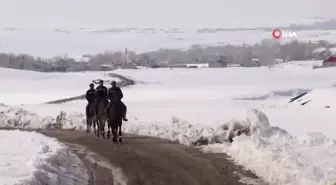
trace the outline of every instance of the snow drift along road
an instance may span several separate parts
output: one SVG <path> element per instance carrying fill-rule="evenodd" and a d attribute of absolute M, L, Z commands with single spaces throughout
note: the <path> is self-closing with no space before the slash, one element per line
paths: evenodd
<path fill-rule="evenodd" d="M 10 131 L 0 130 L 0 184 L 12 185 L 17 184 L 37 184 L 62 185 L 71 185 L 76 182 L 85 185 L 88 181 L 88 176 L 84 166 L 79 159 L 62 144 L 55 140 L 38 133 L 32 132 L 27 132 L 15 130 Z M 52 160 L 60 160 L 56 163 L 51 161 Z"/>
<path fill-rule="evenodd" d="M 336 158 L 336 141 L 320 133 L 309 133 L 305 136 L 297 137 L 291 135 L 281 128 L 268 126 L 268 119 L 264 114 L 257 110 L 250 111 L 246 120 L 237 120 L 215 127 L 211 126 L 207 127 L 200 127 L 174 117 L 170 125 L 129 123 L 124 124 L 123 131 L 129 133 L 142 135 L 146 135 L 168 139 L 189 145 L 198 141 L 202 138 L 208 140 L 210 145 L 203 146 L 205 151 L 220 152 L 224 152 L 228 154 L 238 163 L 250 169 L 263 178 L 272 184 L 287 184 L 292 185 L 296 184 L 319 185 L 324 185 L 332 183 L 336 183 L 336 161 L 332 159 Z M 259 134 L 255 134 L 250 137 L 243 135 L 235 138 L 233 144 L 227 144 L 228 137 L 233 128 L 240 124 L 244 127 L 256 126 L 260 130 Z M 69 115 L 66 119 L 73 124 L 79 120 L 84 123 L 85 119 L 83 115 Z M 26 125 L 22 120 L 29 120 L 23 115 L 17 115 L 17 118 L 13 117 L 10 120 L 20 120 L 18 125 Z M 37 118 L 42 125 L 45 118 Z M 34 128 L 34 122 L 28 126 Z"/>

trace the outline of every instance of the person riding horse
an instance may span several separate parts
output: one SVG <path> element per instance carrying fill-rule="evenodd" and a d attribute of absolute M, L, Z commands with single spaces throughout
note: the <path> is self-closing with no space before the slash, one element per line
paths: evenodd
<path fill-rule="evenodd" d="M 88 102 L 88 104 L 86 108 L 86 113 L 88 116 L 89 107 L 95 102 L 96 98 L 96 90 L 94 89 L 94 85 L 92 82 L 89 86 L 89 88 L 91 89 L 87 90 L 86 95 L 86 99 Z"/>
<path fill-rule="evenodd" d="M 111 84 L 111 86 L 113 87 L 109 88 L 108 92 L 109 94 L 113 92 L 115 93 L 117 99 L 120 100 L 123 98 L 123 94 L 120 88 L 121 87 L 117 87 L 116 81 L 112 81 Z"/>
<path fill-rule="evenodd" d="M 127 121 L 126 116 L 127 109 L 126 105 L 120 100 L 123 98 L 123 94 L 120 88 L 121 87 L 117 87 L 116 81 L 112 81 L 111 83 L 112 87 L 110 89 L 109 87 L 108 93 L 108 97 L 111 103 L 114 103 L 121 106 L 119 107 L 125 111 L 124 117 L 123 115 L 123 120 L 126 121 Z"/>
<path fill-rule="evenodd" d="M 108 103 L 108 99 L 107 94 L 108 96 L 108 90 L 104 85 L 104 81 L 102 80 L 99 81 L 99 85 L 96 89 L 96 99 L 97 103 L 96 101 L 97 108 L 100 103 L 104 103 L 104 106 L 107 107 Z"/>
<path fill-rule="evenodd" d="M 86 116 L 87 128 L 87 132 L 90 132 L 91 128 L 92 123 L 93 125 L 95 130 L 95 125 L 94 121 L 96 114 L 96 104 L 95 106 L 96 100 L 96 90 L 94 89 L 94 85 L 92 82 L 89 86 L 90 88 L 86 93 L 86 99 L 88 102 L 87 106 L 86 107 Z"/>

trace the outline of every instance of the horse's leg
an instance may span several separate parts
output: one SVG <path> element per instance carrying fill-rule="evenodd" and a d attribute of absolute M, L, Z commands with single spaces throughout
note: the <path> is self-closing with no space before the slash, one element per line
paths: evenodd
<path fill-rule="evenodd" d="M 122 129 L 121 131 L 122 127 L 122 122 L 121 119 L 118 125 L 119 131 L 119 140 L 120 144 L 124 144 L 122 142 Z"/>
<path fill-rule="evenodd" d="M 100 130 L 101 132 L 101 125 L 100 127 L 101 123 L 101 121 L 99 118 L 97 121 L 97 136 L 100 137 L 100 132 L 101 134 Z"/>
<path fill-rule="evenodd" d="M 106 122 L 105 124 L 106 120 L 102 120 L 101 129 L 101 133 L 103 137 L 104 140 L 105 138 L 105 126 Z"/>
<path fill-rule="evenodd" d="M 115 122 L 111 122 L 112 126 L 113 141 L 116 145 L 117 142 L 117 128 Z"/>
<path fill-rule="evenodd" d="M 111 131 L 111 121 L 109 120 L 107 121 L 108 125 L 108 126 L 107 130 L 108 128 L 107 135 L 107 139 L 111 138 L 110 137 Z"/>
<path fill-rule="evenodd" d="M 93 120 L 92 122 L 95 135 L 96 133 L 97 135 L 96 130 L 97 120 Z"/>
<path fill-rule="evenodd" d="M 90 120 L 87 116 L 86 120 L 87 122 L 87 133 L 91 132 L 90 131 L 90 126 L 91 128 L 90 122 L 91 124 L 91 118 Z"/>
<path fill-rule="evenodd" d="M 127 112 L 127 108 L 125 104 L 122 102 L 122 107 L 123 105 L 122 109 L 123 107 L 123 113 L 122 118 L 124 121 L 128 121 L 128 119 L 126 117 Z"/>

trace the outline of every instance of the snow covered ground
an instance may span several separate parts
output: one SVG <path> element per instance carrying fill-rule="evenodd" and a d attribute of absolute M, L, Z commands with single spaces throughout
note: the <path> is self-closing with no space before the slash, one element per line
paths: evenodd
<path fill-rule="evenodd" d="M 5 131 L 1 130 L 0 133 L 0 145 L 1 149 L 0 156 L 0 184 L 7 185 L 12 185 L 27 182 L 33 179 L 31 179 L 36 173 L 41 172 L 39 168 L 47 163 L 46 159 L 47 159 L 63 148 L 61 144 L 55 140 L 39 134 L 32 132 L 23 132 L 14 130 L 12 131 Z"/>
<path fill-rule="evenodd" d="M 323 60 L 312 60 L 308 61 L 292 61 L 281 63 L 276 64 L 271 66 L 270 68 L 277 69 L 286 69 L 301 68 L 299 69 L 306 68 L 313 68 L 313 66 L 322 66 L 323 64 Z"/>
<path fill-rule="evenodd" d="M 129 122 L 123 125 L 125 131 L 130 133 L 148 135 L 165 138 L 178 141 L 184 144 L 190 144 L 202 137 L 208 138 L 211 144 L 201 147 L 206 151 L 227 153 L 236 162 L 247 167 L 271 184 L 302 185 L 330 185 L 336 182 L 336 135 L 334 131 L 336 118 L 334 112 L 335 88 L 336 80 L 335 69 L 331 68 L 313 70 L 310 66 L 313 62 L 302 67 L 301 63 L 294 63 L 289 64 L 296 67 L 252 68 L 192 69 L 160 69 L 118 70 L 113 72 L 135 79 L 139 84 L 124 89 L 124 101 L 127 105 Z M 84 109 L 86 101 L 75 101 L 58 105 L 38 104 L 40 101 L 22 106 L 8 103 L 0 106 L 0 126 L 30 127 L 42 127 L 48 123 L 53 123 L 62 110 L 68 113 L 63 124 L 67 127 L 75 126 L 79 129 L 85 128 Z M 234 124 L 258 124 L 258 119 L 250 109 L 256 109 L 265 113 L 268 118 L 271 127 L 249 137 L 243 135 L 236 138 L 232 144 L 223 143 L 227 133 L 223 125 Z M 62 81 L 71 81 L 75 79 L 77 84 L 85 84 L 76 90 L 81 93 L 86 90 L 88 78 L 78 78 L 73 74 L 56 74 L 62 77 Z M 288 104 L 289 99 L 307 90 L 309 93 L 301 99 L 313 100 L 302 107 L 297 101 Z M 60 79 L 51 78 L 46 83 L 62 84 Z M 50 91 L 57 92 L 61 85 L 50 86 Z M 29 72 L 29 77 L 33 79 L 42 73 Z M 104 75 L 97 73 L 89 75 L 95 79 Z M 21 72 L 24 77 L 26 72 L 12 70 L 18 77 Z M 35 82 L 27 80 L 25 84 L 30 84 L 32 88 Z M 21 86 L 17 86 L 14 88 L 17 92 Z M 43 80 L 39 80 L 38 84 L 43 84 Z M 32 102 L 36 96 L 31 96 Z"/>
<path fill-rule="evenodd" d="M 91 72 L 69 73 L 39 73 L 28 71 L 21 71 L 10 69 L 0 68 L 0 82 L 1 86 L 0 95 L 0 102 L 7 104 L 20 104 L 43 103 L 49 101 L 72 97 L 84 94 L 90 83 L 94 80 L 98 79 L 109 80 L 114 80 L 106 74 L 104 73 Z"/>

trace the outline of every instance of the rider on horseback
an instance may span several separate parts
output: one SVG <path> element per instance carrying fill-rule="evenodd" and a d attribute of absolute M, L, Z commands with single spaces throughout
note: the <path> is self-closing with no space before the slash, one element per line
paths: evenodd
<path fill-rule="evenodd" d="M 121 87 L 117 87 L 116 81 L 112 81 L 111 83 L 112 87 L 110 89 L 109 87 L 108 94 L 108 98 L 110 99 L 111 103 L 119 103 L 117 104 L 121 105 L 122 109 L 125 111 L 125 115 L 123 116 L 123 120 L 126 121 L 127 121 L 126 116 L 127 109 L 126 105 L 120 100 L 123 98 L 123 94 L 120 88 Z"/>
<path fill-rule="evenodd" d="M 108 105 L 107 92 L 108 92 L 106 87 L 104 85 L 104 81 L 102 80 L 99 81 L 99 85 L 96 89 L 96 99 L 97 103 L 96 106 L 97 104 L 96 108 L 98 109 L 98 105 L 102 102 L 104 103 L 105 107 Z"/>
<path fill-rule="evenodd" d="M 92 82 L 89 86 L 90 88 L 86 93 L 86 99 L 88 102 L 88 106 L 87 104 L 86 111 L 87 115 L 88 115 L 89 107 L 95 102 L 96 98 L 96 90 L 94 89 L 94 85 Z"/>
<path fill-rule="evenodd" d="M 112 94 L 113 91 L 115 96 L 116 96 L 117 100 L 121 100 L 123 98 L 123 94 L 119 86 L 118 88 L 116 85 L 116 81 L 112 81 L 111 83 L 112 87 L 111 88 L 110 87 L 108 91 L 109 95 L 109 98 L 112 98 L 110 94 Z"/>

